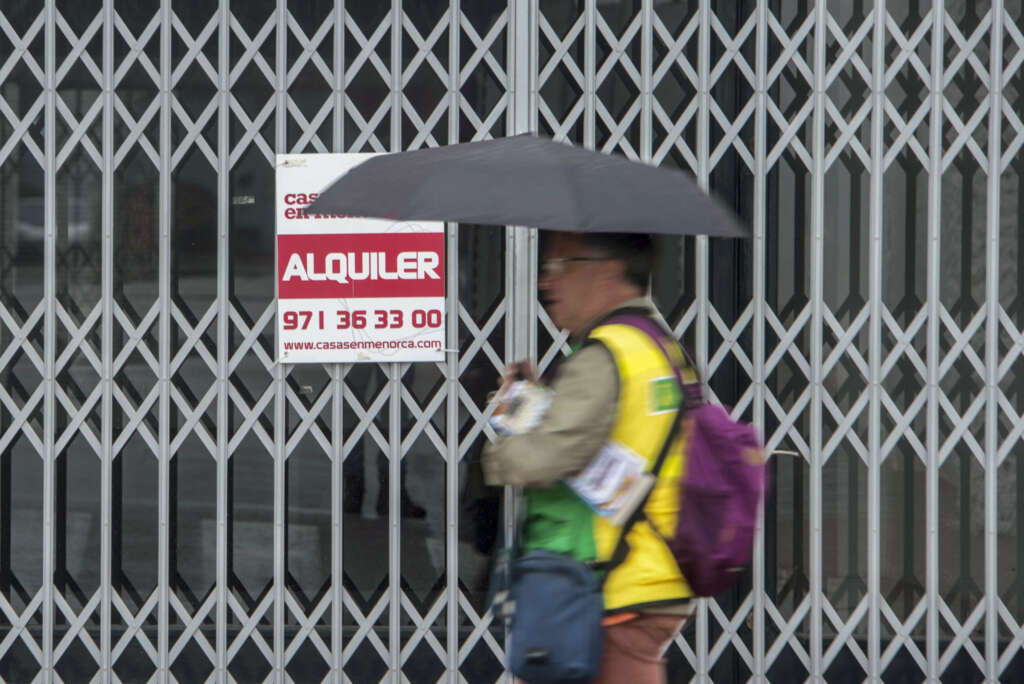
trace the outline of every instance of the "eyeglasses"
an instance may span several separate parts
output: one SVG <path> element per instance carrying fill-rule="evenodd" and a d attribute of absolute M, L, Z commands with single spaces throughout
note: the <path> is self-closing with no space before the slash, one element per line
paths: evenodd
<path fill-rule="evenodd" d="M 608 260 L 612 257 L 591 257 L 579 256 L 577 257 L 566 257 L 547 259 L 541 265 L 541 274 L 549 276 L 555 276 L 564 273 L 565 268 L 565 264 L 576 262 L 595 262 Z"/>

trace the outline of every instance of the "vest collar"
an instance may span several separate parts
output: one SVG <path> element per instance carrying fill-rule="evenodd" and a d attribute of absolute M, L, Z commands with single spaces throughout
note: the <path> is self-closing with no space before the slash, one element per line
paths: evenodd
<path fill-rule="evenodd" d="M 581 347 L 594 329 L 614 317 L 625 314 L 640 314 L 650 316 L 656 313 L 649 298 L 645 297 L 639 297 L 624 302 L 620 305 L 604 313 L 584 328 L 582 333 L 569 340 L 574 352 Z"/>

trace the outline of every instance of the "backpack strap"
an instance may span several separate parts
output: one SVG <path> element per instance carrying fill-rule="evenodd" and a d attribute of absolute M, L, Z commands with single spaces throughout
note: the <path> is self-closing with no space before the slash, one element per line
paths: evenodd
<path fill-rule="evenodd" d="M 647 518 L 644 510 L 653 489 L 653 485 L 638 503 L 623 525 L 617 543 L 609 560 L 591 564 L 592 569 L 606 572 L 605 578 L 626 559 L 630 550 L 627 536 L 636 523 Z M 685 409 L 681 406 L 676 413 L 660 452 L 650 472 L 657 480 L 661 469 L 681 424 Z"/>
<path fill-rule="evenodd" d="M 704 404 L 703 391 L 699 381 L 688 384 L 683 377 L 682 370 L 675 362 L 664 346 L 662 339 L 666 334 L 648 315 L 628 313 L 610 318 L 602 325 L 620 324 L 632 326 L 647 334 L 666 358 L 681 389 L 682 400 L 656 459 L 649 473 L 657 479 L 681 425 L 684 416 L 687 410 Z M 641 520 L 646 520 L 645 507 L 653 489 L 653 485 L 635 507 L 633 511 L 622 526 L 620 535 L 612 554 L 608 560 L 590 565 L 593 569 L 606 572 L 605 579 L 610 575 L 611 571 L 623 563 L 629 554 L 630 549 L 627 537 L 633 526 Z"/>
<path fill-rule="evenodd" d="M 669 332 L 663 328 L 649 316 L 630 313 L 609 319 L 606 324 L 618 324 L 629 325 L 647 334 L 649 338 L 653 341 L 665 357 L 673 371 L 682 390 L 685 408 L 694 408 L 705 403 L 703 388 L 695 373 L 694 382 L 687 382 L 682 369 L 665 347 L 663 339 L 670 336 Z M 695 370 L 696 366 L 689 357 L 683 347 L 678 347 L 686 363 Z"/>

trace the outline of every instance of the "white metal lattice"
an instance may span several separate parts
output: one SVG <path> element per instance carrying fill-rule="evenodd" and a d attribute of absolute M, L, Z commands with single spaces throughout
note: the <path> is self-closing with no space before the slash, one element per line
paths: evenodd
<path fill-rule="evenodd" d="M 1020 387 L 1024 332 L 1008 253 L 1019 249 L 1021 219 L 1005 197 L 1024 139 L 1020 108 L 1024 37 L 1020 4 L 875 0 L 853 9 L 832 3 L 667 1 L 553 3 L 515 0 L 483 10 L 467 2 L 394 3 L 371 10 L 344 3 L 143 3 L 140 9 L 101 1 L 0 10 L 0 456 L 2 551 L 22 519 L 12 462 L 26 453 L 38 457 L 38 498 L 40 578 L 19 578 L 9 549 L 0 554 L 0 673 L 43 681 L 121 681 L 121 668 L 145 658 L 156 681 L 299 680 L 299 665 L 341 682 L 371 670 L 387 681 L 472 680 L 483 667 L 500 679 L 504 635 L 465 583 L 460 500 L 465 458 L 479 437 L 492 438 L 486 402 L 463 384 L 468 371 L 534 353 L 543 368 L 569 348 L 528 285 L 537 268 L 537 234 L 512 226 L 501 233 L 505 262 L 486 266 L 505 288 L 487 308 L 461 302 L 460 237 L 477 228 L 448 227 L 448 358 L 422 371 L 392 363 L 373 368 L 370 385 L 340 367 L 317 369 L 309 388 L 293 368 L 272 363 L 273 296 L 235 273 L 244 262 L 235 205 L 237 175 L 257 167 L 268 173 L 276 152 L 398 151 L 532 130 L 643 161 L 682 167 L 707 188 L 730 195 L 754 226 L 741 294 L 728 303 L 714 290 L 717 246 L 702 237 L 680 246 L 676 266 L 694 274 L 692 291 L 678 293 L 670 323 L 712 379 L 731 377 L 733 411 L 764 428 L 768 449 L 792 452 L 764 527 L 749 580 L 738 594 L 700 602 L 693 625 L 674 640 L 673 669 L 702 681 L 720 677 L 827 679 L 836 667 L 878 681 L 897 662 L 931 681 L 962 675 L 994 681 L 1020 671 L 1024 616 L 1016 611 L 1019 580 L 1001 569 L 1003 511 L 1022 507 L 1002 484 L 1024 446 Z M 348 582 L 345 558 L 361 552 L 343 533 L 343 467 L 366 449 L 378 453 L 387 473 L 387 572 L 368 596 Z M 319 592 L 300 589 L 289 567 L 289 459 L 311 452 L 329 473 L 328 579 Z M 440 463 L 445 494 L 437 531 L 444 566 L 428 590 L 411 588 L 403 574 L 403 465 L 422 458 Z M 118 567 L 117 549 L 131 531 L 115 530 L 123 489 L 118 474 L 128 453 L 155 466 L 156 584 L 139 590 Z M 127 303 L 115 269 L 132 254 L 117 238 L 116 215 L 125 205 L 118 182 L 140 162 L 153 175 L 154 295 L 139 307 Z M 183 452 L 209 466 L 216 500 L 210 502 L 212 585 L 192 588 L 172 563 Z M 235 573 L 233 500 L 238 454 L 269 467 L 269 581 L 254 590 Z M 212 273 L 200 293 L 180 291 L 178 177 L 187 170 L 211 179 Z M 892 477 L 923 481 L 905 525 L 920 525 L 923 560 L 899 591 L 883 586 Z M 94 590 L 88 565 L 68 561 L 68 466 L 72 458 L 98 477 Z M 864 560 L 863 577 L 832 577 L 828 481 L 844 463 L 865 524 L 852 515 L 838 522 Z M 95 248 L 73 243 L 64 188 L 69 179 L 96 185 Z M 963 577 L 946 550 L 976 534 L 949 521 L 979 497 L 982 575 Z M 32 172 L 41 178 L 40 254 L 25 258 L 13 237 Z M 864 279 L 859 292 L 836 292 L 835 254 L 864 244 L 848 265 Z M 920 274 L 899 306 L 888 297 L 904 280 L 891 247 L 897 236 Z M 888 181 L 913 176 L 921 191 L 907 201 Z M 914 202 L 917 225 L 902 225 L 890 214 Z M 958 479 L 959 498 L 944 496 L 956 468 L 981 475 Z M 863 178 L 860 196 L 842 185 Z"/>

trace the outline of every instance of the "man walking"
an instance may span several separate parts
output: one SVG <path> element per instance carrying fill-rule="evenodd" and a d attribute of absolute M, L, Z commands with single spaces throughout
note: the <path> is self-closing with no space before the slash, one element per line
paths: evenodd
<path fill-rule="evenodd" d="M 573 354 L 561 365 L 553 382 L 551 406 L 535 429 L 524 434 L 505 436 L 486 448 L 483 463 L 487 484 L 524 487 L 526 512 L 522 534 L 523 551 L 542 549 L 568 554 L 583 562 L 610 560 L 622 530 L 597 514 L 562 481 L 582 471 L 609 440 L 622 444 L 651 465 L 656 461 L 682 402 L 667 351 L 683 366 L 679 345 L 667 333 L 659 346 L 645 331 L 615 320 L 621 315 L 656 315 L 646 295 L 654 258 L 653 240 L 648 235 L 555 233 L 547 236 L 538 285 L 553 323 L 569 331 Z M 677 489 L 683 466 L 683 440 L 672 435 L 672 443 L 644 510 L 645 516 L 627 534 L 628 556 L 608 573 L 604 585 L 604 649 L 598 682 L 640 684 L 665 682 L 663 651 L 690 613 L 691 592 L 664 540 L 673 534 L 678 510 Z M 531 371 L 520 364 L 511 371 L 530 378 Z"/>

